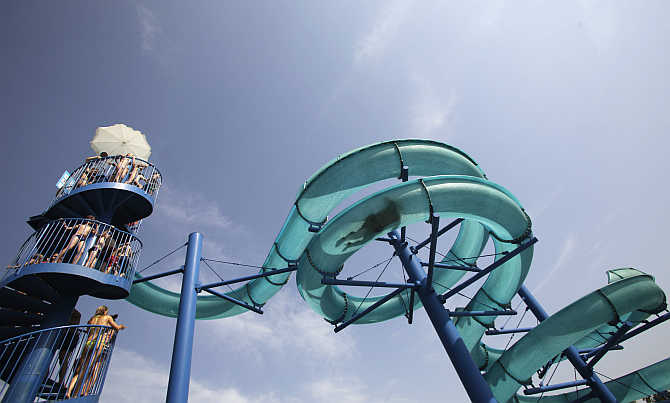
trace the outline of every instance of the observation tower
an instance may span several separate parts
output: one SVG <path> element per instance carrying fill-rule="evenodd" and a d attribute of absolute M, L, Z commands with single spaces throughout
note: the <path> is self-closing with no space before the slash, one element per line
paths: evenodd
<path fill-rule="evenodd" d="M 88 158 L 69 175 L 64 173 L 55 195 L 41 214 L 31 217 L 27 222 L 35 231 L 21 246 L 14 260 L 0 277 L 0 395 L 3 402 L 59 401 L 98 402 L 118 331 L 108 326 L 75 324 L 73 310 L 80 296 L 85 295 L 109 300 L 123 299 L 128 296 L 143 244 L 137 235 L 141 221 L 152 213 L 162 181 L 161 174 L 153 164 L 131 153 L 119 154 L 111 152 Z"/>

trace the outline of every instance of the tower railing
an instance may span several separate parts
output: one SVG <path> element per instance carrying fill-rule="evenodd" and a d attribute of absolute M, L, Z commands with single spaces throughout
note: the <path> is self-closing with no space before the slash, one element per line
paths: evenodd
<path fill-rule="evenodd" d="M 132 234 L 105 223 L 85 218 L 66 218 L 51 221 L 34 233 L 23 245 L 19 251 L 15 260 L 8 268 L 20 271 L 28 266 L 47 263 L 68 263 L 87 267 L 104 273 L 127 278 L 132 278 L 137 265 L 142 247 L 142 242 Z"/>
<path fill-rule="evenodd" d="M 0 360 L 3 364 L 0 368 L 0 399 L 4 396 L 12 382 L 23 382 L 16 369 L 31 355 L 45 353 L 39 349 L 47 345 L 50 351 L 46 352 L 53 356 L 43 381 L 34 397 L 33 402 L 69 400 L 83 396 L 96 396 L 101 393 L 116 339 L 117 331 L 111 327 L 98 325 L 70 325 L 35 331 L 11 338 L 0 342 Z"/>
<path fill-rule="evenodd" d="M 75 169 L 58 190 L 51 204 L 75 190 L 82 187 L 97 183 L 110 182 L 121 183 L 131 185 L 139 188 L 151 196 L 156 198 L 159 189 L 162 184 L 162 176 L 158 169 L 152 164 L 137 157 L 117 155 L 118 156 L 100 157 L 91 157 L 82 165 Z"/>

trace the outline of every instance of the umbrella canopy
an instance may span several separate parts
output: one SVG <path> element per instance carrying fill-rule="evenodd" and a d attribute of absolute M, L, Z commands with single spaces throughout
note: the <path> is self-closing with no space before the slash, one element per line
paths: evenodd
<path fill-rule="evenodd" d="M 139 131 L 135 130 L 130 127 L 123 124 L 116 124 L 111 126 L 97 128 L 96 133 L 90 144 L 94 152 L 98 153 L 105 152 L 110 156 L 117 155 L 123 155 L 130 153 L 141 159 L 148 160 L 151 153 L 151 148 L 146 139 L 145 135 Z"/>

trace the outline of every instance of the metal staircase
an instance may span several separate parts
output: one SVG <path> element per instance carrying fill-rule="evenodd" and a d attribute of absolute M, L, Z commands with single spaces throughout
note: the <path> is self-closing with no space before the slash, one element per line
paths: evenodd
<path fill-rule="evenodd" d="M 84 295 L 107 299 L 122 299 L 128 296 L 143 243 L 135 235 L 141 221 L 152 213 L 162 178 L 159 171 L 150 163 L 131 156 L 89 157 L 66 181 L 44 212 L 29 219 L 28 223 L 35 231 L 24 243 L 13 261 L 0 276 L 0 396 L 3 402 L 63 401 L 98 401 L 117 334 L 112 328 L 96 326 L 66 326 L 79 296 Z M 76 390 L 72 397 L 66 398 L 67 386 L 76 384 Z"/>

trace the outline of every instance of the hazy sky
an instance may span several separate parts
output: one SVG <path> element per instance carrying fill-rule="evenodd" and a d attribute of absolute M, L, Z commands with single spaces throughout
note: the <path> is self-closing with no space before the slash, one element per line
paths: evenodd
<path fill-rule="evenodd" d="M 398 138 L 431 138 L 459 147 L 477 160 L 490 179 L 513 192 L 529 212 L 539 241 L 527 283 L 551 313 L 605 284 L 605 269 L 631 266 L 654 275 L 662 288 L 670 289 L 666 254 L 670 196 L 667 186 L 669 136 L 670 7 L 667 2 L 570 1 L 566 2 L 415 2 L 394 0 L 361 2 L 109 2 L 56 2 L 4 1 L 0 6 L 0 97 L 3 158 L 0 163 L 4 196 L 0 200 L 5 237 L 0 250 L 8 263 L 31 232 L 24 220 L 46 208 L 56 191 L 55 183 L 66 168 L 71 171 L 91 152 L 88 145 L 96 127 L 122 122 L 146 133 L 154 151 L 151 159 L 163 173 L 165 182 L 154 214 L 143 223 L 141 268 L 185 241 L 189 232 L 201 231 L 206 239 L 202 256 L 261 265 L 304 180 L 333 157 L 369 143 Z M 300 299 L 293 280 L 267 304 L 264 316 L 248 313 L 238 317 L 197 323 L 190 401 L 265 402 L 464 402 L 468 400 L 422 309 L 411 327 L 401 318 L 384 323 L 351 327 L 337 334 Z M 119 337 L 102 400 L 108 402 L 154 402 L 164 399 L 175 321 L 145 312 L 121 300 L 109 304 L 128 328 Z M 626 350 L 609 354 L 598 367 L 612 378 L 662 359 L 669 355 L 670 324 L 625 343 Z M 352 274 L 389 254 L 378 245 L 361 250 L 349 265 Z M 78 305 L 86 318 L 100 302 L 84 296 Z M 227 278 L 248 271 L 216 267 Z M 163 270 L 178 264 L 182 256 L 169 260 Z M 216 278 L 202 266 L 203 281 Z M 160 283 L 175 288 L 178 278 Z M 572 378 L 572 369 L 556 377 Z"/>

